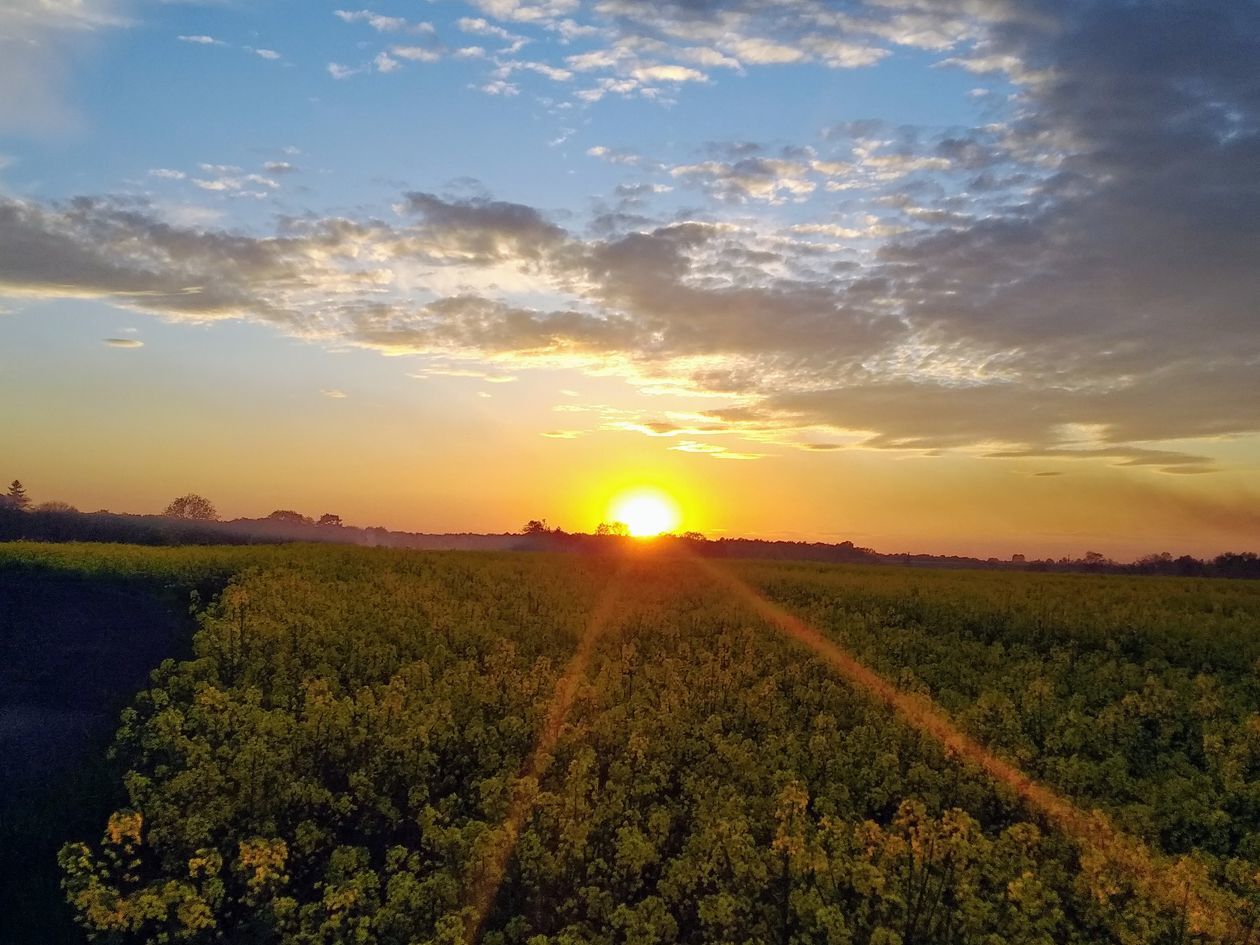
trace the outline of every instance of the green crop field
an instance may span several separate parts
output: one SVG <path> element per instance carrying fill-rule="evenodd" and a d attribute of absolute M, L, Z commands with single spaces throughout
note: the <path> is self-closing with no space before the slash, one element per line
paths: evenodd
<path fill-rule="evenodd" d="M 333 547 L 177 548 L 0 545 L 0 583 L 53 580 L 145 588 L 183 607 L 197 589 L 196 632 L 128 703 L 115 736 L 111 804 L 58 854 L 67 914 L 99 942 L 577 945 L 712 943 L 1256 943 L 1260 932 L 1260 583 L 1192 579 L 949 571 L 756 562 L 715 564 L 643 551 L 616 556 L 401 552 Z M 795 616 L 905 696 L 896 708 L 766 616 L 771 608 Z M 929 717 L 952 725 L 983 750 L 946 745 Z M 55 619 L 4 627 L 36 647 Z M 1032 780 L 994 777 L 998 761 Z"/>

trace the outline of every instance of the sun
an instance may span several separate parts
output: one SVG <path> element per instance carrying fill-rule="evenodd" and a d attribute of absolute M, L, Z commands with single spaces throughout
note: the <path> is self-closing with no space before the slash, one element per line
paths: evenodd
<path fill-rule="evenodd" d="M 613 521 L 624 523 L 631 536 L 642 538 L 651 537 L 676 530 L 680 520 L 679 510 L 674 500 L 661 491 L 650 488 L 641 488 L 619 495 L 610 505 L 610 515 Z"/>

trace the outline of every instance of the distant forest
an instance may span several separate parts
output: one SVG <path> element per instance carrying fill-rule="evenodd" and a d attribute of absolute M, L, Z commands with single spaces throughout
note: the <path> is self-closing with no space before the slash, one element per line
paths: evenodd
<path fill-rule="evenodd" d="M 16 502 L 10 496 L 0 496 L 0 541 L 91 541 L 163 546 L 300 542 L 323 542 L 372 547 L 421 550 L 546 551 L 591 554 L 603 553 L 633 539 L 617 533 L 615 526 L 602 525 L 596 534 L 574 533 L 548 527 L 545 520 L 531 520 L 520 531 L 497 534 L 429 534 L 347 525 L 331 512 L 315 518 L 290 510 L 277 510 L 264 518 L 220 521 L 211 504 L 197 496 L 184 496 L 172 502 L 165 515 L 133 515 L 102 511 L 83 513 L 64 503 L 52 502 L 37 506 Z M 1230 552 L 1208 559 L 1165 553 L 1147 555 L 1133 562 L 1118 562 L 1094 551 L 1079 558 L 1037 559 L 1016 555 L 1009 559 L 905 553 L 883 553 L 845 541 L 837 543 L 779 541 L 745 538 L 708 538 L 696 532 L 654 538 L 654 548 L 661 553 L 685 553 L 714 558 L 788 560 L 942 568 L 1141 574 L 1260 579 L 1260 556 L 1253 552 Z"/>

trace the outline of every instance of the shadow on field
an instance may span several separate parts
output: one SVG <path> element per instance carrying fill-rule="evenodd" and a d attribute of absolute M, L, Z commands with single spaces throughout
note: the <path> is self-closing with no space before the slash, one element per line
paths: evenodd
<path fill-rule="evenodd" d="M 0 568 L 0 941 L 8 945 L 56 945 L 86 941 L 73 924 L 60 889 L 56 853 L 67 840 L 97 841 L 108 814 L 126 800 L 106 755 L 121 710 L 164 658 L 186 656 L 193 626 L 180 592 L 151 583 L 86 578 L 38 568 Z"/>

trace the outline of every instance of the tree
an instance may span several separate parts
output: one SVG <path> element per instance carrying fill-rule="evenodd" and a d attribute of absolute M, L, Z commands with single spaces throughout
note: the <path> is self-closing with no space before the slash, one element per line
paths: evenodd
<path fill-rule="evenodd" d="M 216 521 L 220 518 L 214 505 L 207 499 L 199 495 L 191 493 L 174 499 L 166 508 L 163 514 L 168 517 L 204 521 Z"/>
<path fill-rule="evenodd" d="M 629 531 L 628 526 L 624 523 L 619 521 L 615 521 L 610 523 L 600 523 L 596 530 L 596 535 L 609 536 L 625 537 L 629 535 Z"/>
<path fill-rule="evenodd" d="M 527 522 L 523 529 L 522 533 L 526 535 L 533 535 L 546 534 L 549 530 L 545 519 L 541 520 L 531 520 Z"/>
<path fill-rule="evenodd" d="M 323 513 L 317 521 L 317 525 L 331 527 L 343 527 L 343 521 L 339 515 L 331 513 Z"/>
<path fill-rule="evenodd" d="M 79 509 L 69 503 L 62 501 L 53 500 L 42 503 L 35 507 L 35 511 L 40 512 L 67 513 L 78 513 Z"/>
<path fill-rule="evenodd" d="M 312 519 L 294 510 L 275 510 L 267 516 L 267 520 L 296 525 L 309 525 L 314 523 Z"/>
<path fill-rule="evenodd" d="M 10 485 L 6 497 L 9 505 L 14 508 L 24 511 L 28 508 L 30 501 L 23 484 L 19 480 L 15 479 Z"/>

